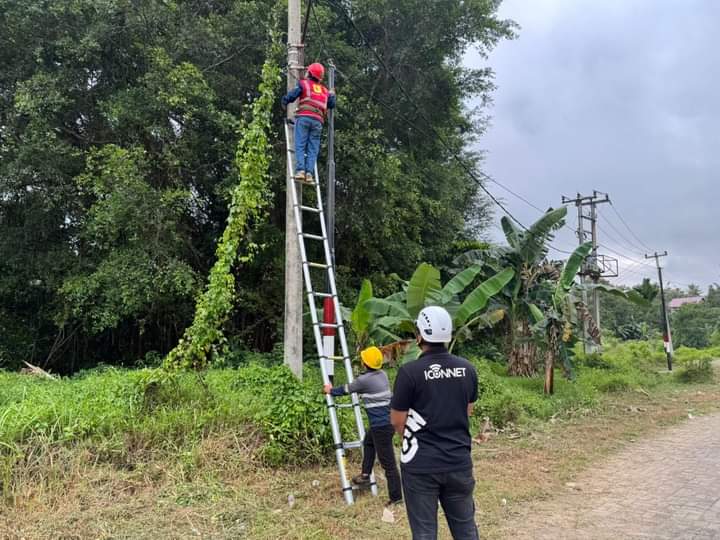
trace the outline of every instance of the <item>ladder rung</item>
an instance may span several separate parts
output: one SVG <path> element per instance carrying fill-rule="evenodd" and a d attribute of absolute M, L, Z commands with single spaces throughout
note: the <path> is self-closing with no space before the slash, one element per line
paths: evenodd
<path fill-rule="evenodd" d="M 317 297 L 324 298 L 331 298 L 334 296 L 330 293 L 327 293 L 311 291 L 312 294 Z"/>
<path fill-rule="evenodd" d="M 328 356 L 324 358 L 337 361 L 338 360 L 343 360 L 346 358 L 342 356 Z"/>
<path fill-rule="evenodd" d="M 343 325 L 334 323 L 330 323 L 318 322 L 320 323 L 316 323 L 322 328 L 339 328 Z"/>
<path fill-rule="evenodd" d="M 331 267 L 330 265 L 322 263 L 311 262 L 307 262 L 306 264 L 311 267 L 315 268 L 319 268 L 326 269 Z"/>
<path fill-rule="evenodd" d="M 336 404 L 335 406 L 338 408 L 351 408 L 355 406 L 355 404 L 351 403 L 344 403 L 340 404 Z M 359 404 L 358 405 L 359 407 Z"/>
<path fill-rule="evenodd" d="M 344 442 L 343 444 L 343 448 L 346 449 L 350 449 L 361 448 L 364 442 L 360 441 L 351 441 L 349 442 Z"/>
<path fill-rule="evenodd" d="M 320 213 L 321 211 L 319 208 L 301 205 L 299 205 L 299 206 L 301 210 L 316 213 Z"/>
<path fill-rule="evenodd" d="M 320 235 L 316 235 L 307 233 L 299 233 L 302 237 L 311 239 L 315 240 L 324 241 L 325 237 Z"/>

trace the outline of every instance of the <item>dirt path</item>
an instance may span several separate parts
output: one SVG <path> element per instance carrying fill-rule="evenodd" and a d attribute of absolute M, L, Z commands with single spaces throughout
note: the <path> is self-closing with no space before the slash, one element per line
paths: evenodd
<path fill-rule="evenodd" d="M 720 413 L 692 418 L 682 425 L 671 428 L 659 435 L 630 445 L 624 450 L 580 475 L 565 486 L 566 492 L 549 500 L 535 503 L 523 509 L 502 527 L 504 537 L 515 539 L 674 539 L 720 539 Z"/>

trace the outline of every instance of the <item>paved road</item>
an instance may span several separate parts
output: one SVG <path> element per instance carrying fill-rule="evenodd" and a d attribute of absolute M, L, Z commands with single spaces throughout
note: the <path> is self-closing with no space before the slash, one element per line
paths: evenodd
<path fill-rule="evenodd" d="M 720 540 L 720 413 L 703 417 L 696 417 L 653 438 L 633 444 L 597 467 L 583 474 L 567 487 L 568 493 L 534 505 L 508 524 L 507 538 L 558 539 L 673 539 Z"/>

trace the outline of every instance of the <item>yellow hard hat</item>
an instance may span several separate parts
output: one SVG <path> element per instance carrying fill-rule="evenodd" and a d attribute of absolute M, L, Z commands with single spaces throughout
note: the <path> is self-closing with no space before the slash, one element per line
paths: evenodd
<path fill-rule="evenodd" d="M 374 346 L 371 346 L 361 351 L 360 355 L 362 360 L 365 365 L 372 369 L 380 369 L 382 365 L 383 361 L 383 355 L 379 348 Z"/>

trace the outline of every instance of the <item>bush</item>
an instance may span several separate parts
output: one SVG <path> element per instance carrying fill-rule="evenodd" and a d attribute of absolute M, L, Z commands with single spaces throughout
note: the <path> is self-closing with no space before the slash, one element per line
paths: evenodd
<path fill-rule="evenodd" d="M 243 389 L 250 399 L 256 401 L 251 420 L 261 426 L 268 440 L 262 452 L 263 459 L 270 465 L 293 464 L 322 461 L 327 455 L 325 450 L 333 446 L 332 433 L 324 397 L 321 392 L 320 379 L 317 373 L 306 374 L 302 382 L 298 381 L 285 365 L 267 367 L 256 364 L 252 364 L 238 371 L 237 386 Z M 354 430 L 354 424 L 351 409 L 338 410 L 338 416 L 346 441 Z"/>
<path fill-rule="evenodd" d="M 713 378 L 712 360 L 720 357 L 720 348 L 715 348 L 700 350 L 689 347 L 679 347 L 675 352 L 674 356 L 676 363 L 680 368 L 675 374 L 676 379 L 685 383 L 710 382 Z"/>
<path fill-rule="evenodd" d="M 602 353 L 583 353 L 581 344 L 577 345 L 575 351 L 578 367 L 595 368 L 618 371 L 641 373 L 654 373 L 665 364 L 665 355 L 661 341 L 627 341 L 621 342 L 615 339 L 605 339 Z"/>
<path fill-rule="evenodd" d="M 53 380 L 0 372 L 0 447 L 43 442 L 73 443 L 81 440 L 108 443 L 122 454 L 129 440 L 138 447 L 154 446 L 174 450 L 191 448 L 208 432 L 240 428 L 248 424 L 256 424 L 264 435 L 261 455 L 271 464 L 317 462 L 323 459 L 332 442 L 328 417 L 320 389 L 320 376 L 311 370 L 304 382 L 297 381 L 286 367 L 252 364 L 240 369 L 216 369 L 203 373 L 183 373 L 149 369 L 129 370 L 101 368 L 79 373 L 73 377 Z M 347 433 L 354 424 L 348 413 L 342 423 Z"/>
<path fill-rule="evenodd" d="M 699 304 L 686 304 L 672 314 L 673 339 L 676 345 L 697 348 L 704 348 L 709 346 L 712 334 L 717 330 L 720 324 L 720 307 L 715 307 L 704 302 Z"/>
<path fill-rule="evenodd" d="M 172 372 L 156 369 L 123 369 L 100 367 L 59 381 L 0 371 L 0 461 L 23 455 L 24 447 L 50 443 L 71 444 L 82 442 L 102 458 L 125 464 L 137 462 L 139 451 L 158 450 L 175 456 L 190 455 L 208 433 L 236 433 L 250 430 L 260 436 L 253 440 L 251 451 L 268 465 L 294 465 L 323 462 L 332 459 L 332 437 L 318 369 L 305 365 L 304 381 L 297 381 L 285 365 L 272 365 L 275 359 L 265 356 L 235 369 L 213 369 L 202 373 Z M 568 411 L 587 409 L 595 405 L 600 395 L 641 387 L 648 388 L 668 379 L 658 373 L 665 363 L 661 343 L 633 342 L 608 342 L 603 355 L 578 355 L 577 380 L 567 381 L 557 373 L 554 396 L 543 396 L 543 378 L 519 378 L 507 376 L 504 365 L 482 359 L 472 360 L 478 372 L 478 399 L 472 421 L 476 429 L 486 416 L 498 427 L 533 420 L 545 420 Z M 720 357 L 720 348 L 701 350 L 682 347 L 676 351 L 677 379 L 683 382 L 707 381 L 712 377 L 711 360 Z M 352 409 L 343 409 L 338 411 L 344 440 L 352 440 L 355 429 Z M 388 369 L 391 385 L 397 370 Z"/>
<path fill-rule="evenodd" d="M 577 381 L 568 381 L 557 377 L 556 382 L 556 393 L 552 396 L 543 396 L 543 381 L 540 377 L 530 378 L 518 378 L 508 376 L 501 367 L 502 373 L 497 372 L 497 364 L 482 360 L 473 362 L 478 373 L 479 398 L 475 405 L 474 416 L 479 418 L 488 417 L 496 427 L 503 427 L 510 423 L 516 423 L 529 419 L 547 420 L 556 414 L 572 409 L 588 407 L 596 403 L 597 393 L 593 387 Z"/>

